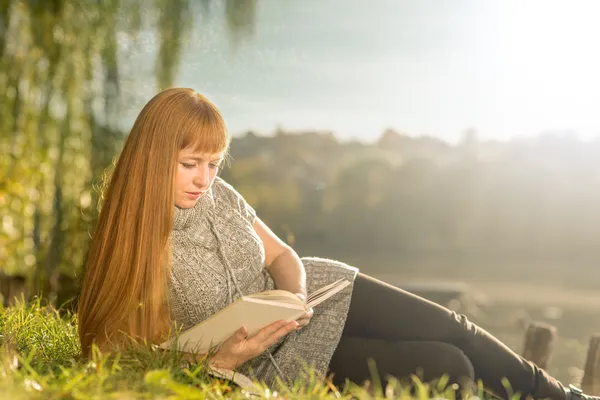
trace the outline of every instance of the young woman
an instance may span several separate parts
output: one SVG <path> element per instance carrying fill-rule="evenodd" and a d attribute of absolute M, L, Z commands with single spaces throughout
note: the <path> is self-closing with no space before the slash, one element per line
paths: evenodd
<path fill-rule="evenodd" d="M 401 378 L 420 371 L 426 381 L 447 373 L 456 383 L 480 379 L 490 391 L 502 397 L 508 396 L 500 380 L 506 376 L 514 391 L 537 398 L 567 399 L 588 398 L 574 388 L 565 388 L 561 383 L 515 353 L 488 333 L 450 310 L 360 273 L 357 269 L 337 261 L 314 258 L 300 258 L 257 217 L 254 210 L 235 189 L 217 176 L 229 148 L 229 138 L 224 120 L 217 108 L 203 96 L 190 89 L 173 88 L 159 93 L 142 109 L 126 141 L 107 190 L 89 252 L 78 307 L 80 342 L 85 355 L 94 342 L 103 350 L 119 349 L 131 339 L 159 343 L 167 339 L 173 326 L 189 328 L 218 311 L 241 295 L 277 288 L 290 291 L 303 300 L 309 292 L 344 276 L 354 283 L 295 322 L 276 322 L 249 338 L 244 326 L 222 345 L 210 360 L 212 365 L 238 371 L 273 385 L 279 376 L 285 383 L 294 380 L 306 364 L 322 376 L 332 372 L 336 383 L 342 383 L 346 377 L 358 383 L 370 377 L 366 359 L 373 358 L 382 377 L 389 375 Z"/>

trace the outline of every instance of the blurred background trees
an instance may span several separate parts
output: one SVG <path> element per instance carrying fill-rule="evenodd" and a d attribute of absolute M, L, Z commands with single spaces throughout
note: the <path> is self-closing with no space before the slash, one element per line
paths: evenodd
<path fill-rule="evenodd" d="M 384 254 L 402 264 L 402 259 L 411 255 L 439 254 L 439 264 L 472 257 L 485 270 L 490 259 L 512 260 L 518 265 L 533 260 L 561 260 L 565 264 L 591 263 L 599 261 L 594 239 L 600 232 L 599 188 L 596 184 L 600 178 L 600 141 L 584 142 L 560 132 L 548 133 L 535 139 L 502 142 L 482 141 L 471 143 L 467 152 L 464 144 L 450 145 L 433 139 L 413 137 L 390 131 L 383 133 L 378 143 L 337 142 L 328 134 L 290 132 L 272 137 L 259 137 L 251 133 L 234 140 L 232 147 L 233 167 L 222 172 L 223 177 L 234 184 L 249 199 L 263 219 L 284 237 L 287 230 L 294 232 L 295 245 L 301 252 L 340 255 L 350 259 L 357 254 L 373 255 L 373 265 L 362 267 L 377 269 Z"/>

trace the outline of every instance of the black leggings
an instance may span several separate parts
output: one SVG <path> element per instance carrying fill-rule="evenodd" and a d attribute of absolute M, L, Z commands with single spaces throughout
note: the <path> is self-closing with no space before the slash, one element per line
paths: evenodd
<path fill-rule="evenodd" d="M 350 308 L 341 340 L 332 358 L 329 369 L 334 375 L 334 383 L 342 386 L 346 378 L 357 384 L 372 378 L 366 361 L 372 357 L 382 380 L 391 375 L 399 379 L 415 374 L 425 381 L 429 381 L 446 373 L 456 383 L 468 381 L 482 380 L 485 388 L 498 396 L 506 398 L 508 394 L 500 380 L 505 376 L 510 383 L 512 391 L 538 398 L 565 399 L 565 393 L 562 384 L 532 363 L 521 357 L 489 333 L 469 321 L 465 317 L 435 303 L 363 274 L 359 274 L 355 281 Z"/>

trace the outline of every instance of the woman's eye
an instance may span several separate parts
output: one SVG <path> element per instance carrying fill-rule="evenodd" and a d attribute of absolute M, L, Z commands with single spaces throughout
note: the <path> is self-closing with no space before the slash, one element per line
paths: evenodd
<path fill-rule="evenodd" d="M 210 168 L 215 169 L 220 167 L 220 164 L 210 163 L 209 166 Z"/>
<path fill-rule="evenodd" d="M 182 163 L 182 165 L 184 168 L 191 169 L 195 167 L 195 164 L 190 164 Z"/>

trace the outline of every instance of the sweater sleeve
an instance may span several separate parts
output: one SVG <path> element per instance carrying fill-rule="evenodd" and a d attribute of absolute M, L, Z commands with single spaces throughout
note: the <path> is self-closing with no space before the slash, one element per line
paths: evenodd
<path fill-rule="evenodd" d="M 241 194 L 234 189 L 233 186 L 226 182 L 221 177 L 217 177 L 213 184 L 214 195 L 221 201 L 225 202 L 232 208 L 240 213 L 240 215 L 252 224 L 253 224 L 256 218 L 256 213 L 253 207 L 249 204 L 246 201 Z"/>

